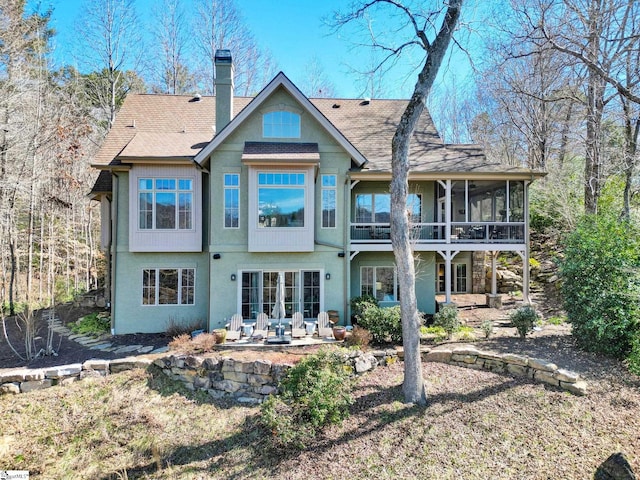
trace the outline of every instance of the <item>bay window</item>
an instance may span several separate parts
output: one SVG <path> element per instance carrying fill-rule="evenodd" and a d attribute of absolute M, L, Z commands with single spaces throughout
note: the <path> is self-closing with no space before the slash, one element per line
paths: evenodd
<path fill-rule="evenodd" d="M 258 177 L 258 228 L 271 227 L 286 228 L 305 227 L 305 200 L 306 192 L 305 181 L 306 173 L 272 172 L 259 172 Z"/>
<path fill-rule="evenodd" d="M 138 183 L 138 195 L 139 229 L 144 230 L 188 230 L 192 228 L 193 220 L 193 180 L 188 178 L 139 178 Z"/>

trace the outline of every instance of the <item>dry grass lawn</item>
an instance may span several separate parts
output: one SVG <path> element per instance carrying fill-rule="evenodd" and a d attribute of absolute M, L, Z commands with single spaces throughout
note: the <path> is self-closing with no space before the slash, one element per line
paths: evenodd
<path fill-rule="evenodd" d="M 23 395 L 0 397 L 0 469 L 30 470 L 31 478 L 54 479 L 255 479 L 374 479 L 591 479 L 597 466 L 613 452 L 623 451 L 637 474 L 640 470 L 640 382 L 621 368 L 590 382 L 591 390 L 587 397 L 579 397 L 521 379 L 439 364 L 424 364 L 431 403 L 425 408 L 402 404 L 402 364 L 398 364 L 372 372 L 359 380 L 351 415 L 342 426 L 333 427 L 302 452 L 276 450 L 271 447 L 270 434 L 258 426 L 259 408 L 216 401 L 202 393 L 194 394 L 165 379 L 161 374 L 133 371 Z"/>

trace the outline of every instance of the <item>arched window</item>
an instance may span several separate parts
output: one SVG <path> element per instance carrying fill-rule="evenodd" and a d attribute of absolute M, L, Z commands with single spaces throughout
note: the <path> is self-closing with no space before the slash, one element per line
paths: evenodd
<path fill-rule="evenodd" d="M 280 110 L 263 114 L 263 137 L 268 138 L 300 138 L 300 116 L 299 114 L 284 110 Z"/>

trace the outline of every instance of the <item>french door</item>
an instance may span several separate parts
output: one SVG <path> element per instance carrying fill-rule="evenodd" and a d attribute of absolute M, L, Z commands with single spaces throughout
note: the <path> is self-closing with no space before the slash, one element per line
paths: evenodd
<path fill-rule="evenodd" d="M 321 309 L 321 272 L 312 270 L 275 270 L 271 271 L 242 271 L 241 312 L 245 319 L 255 319 L 259 313 L 263 312 L 271 317 L 278 298 L 279 279 L 283 280 L 284 298 L 286 317 L 290 318 L 294 312 L 302 312 L 305 318 L 316 318 Z"/>

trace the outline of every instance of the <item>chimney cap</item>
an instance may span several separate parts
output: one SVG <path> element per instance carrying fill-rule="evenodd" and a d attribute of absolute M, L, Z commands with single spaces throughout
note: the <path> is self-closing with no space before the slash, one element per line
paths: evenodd
<path fill-rule="evenodd" d="M 220 49 L 215 52 L 215 62 L 218 63 L 230 63 L 232 62 L 232 58 L 231 51 L 227 49 Z"/>

